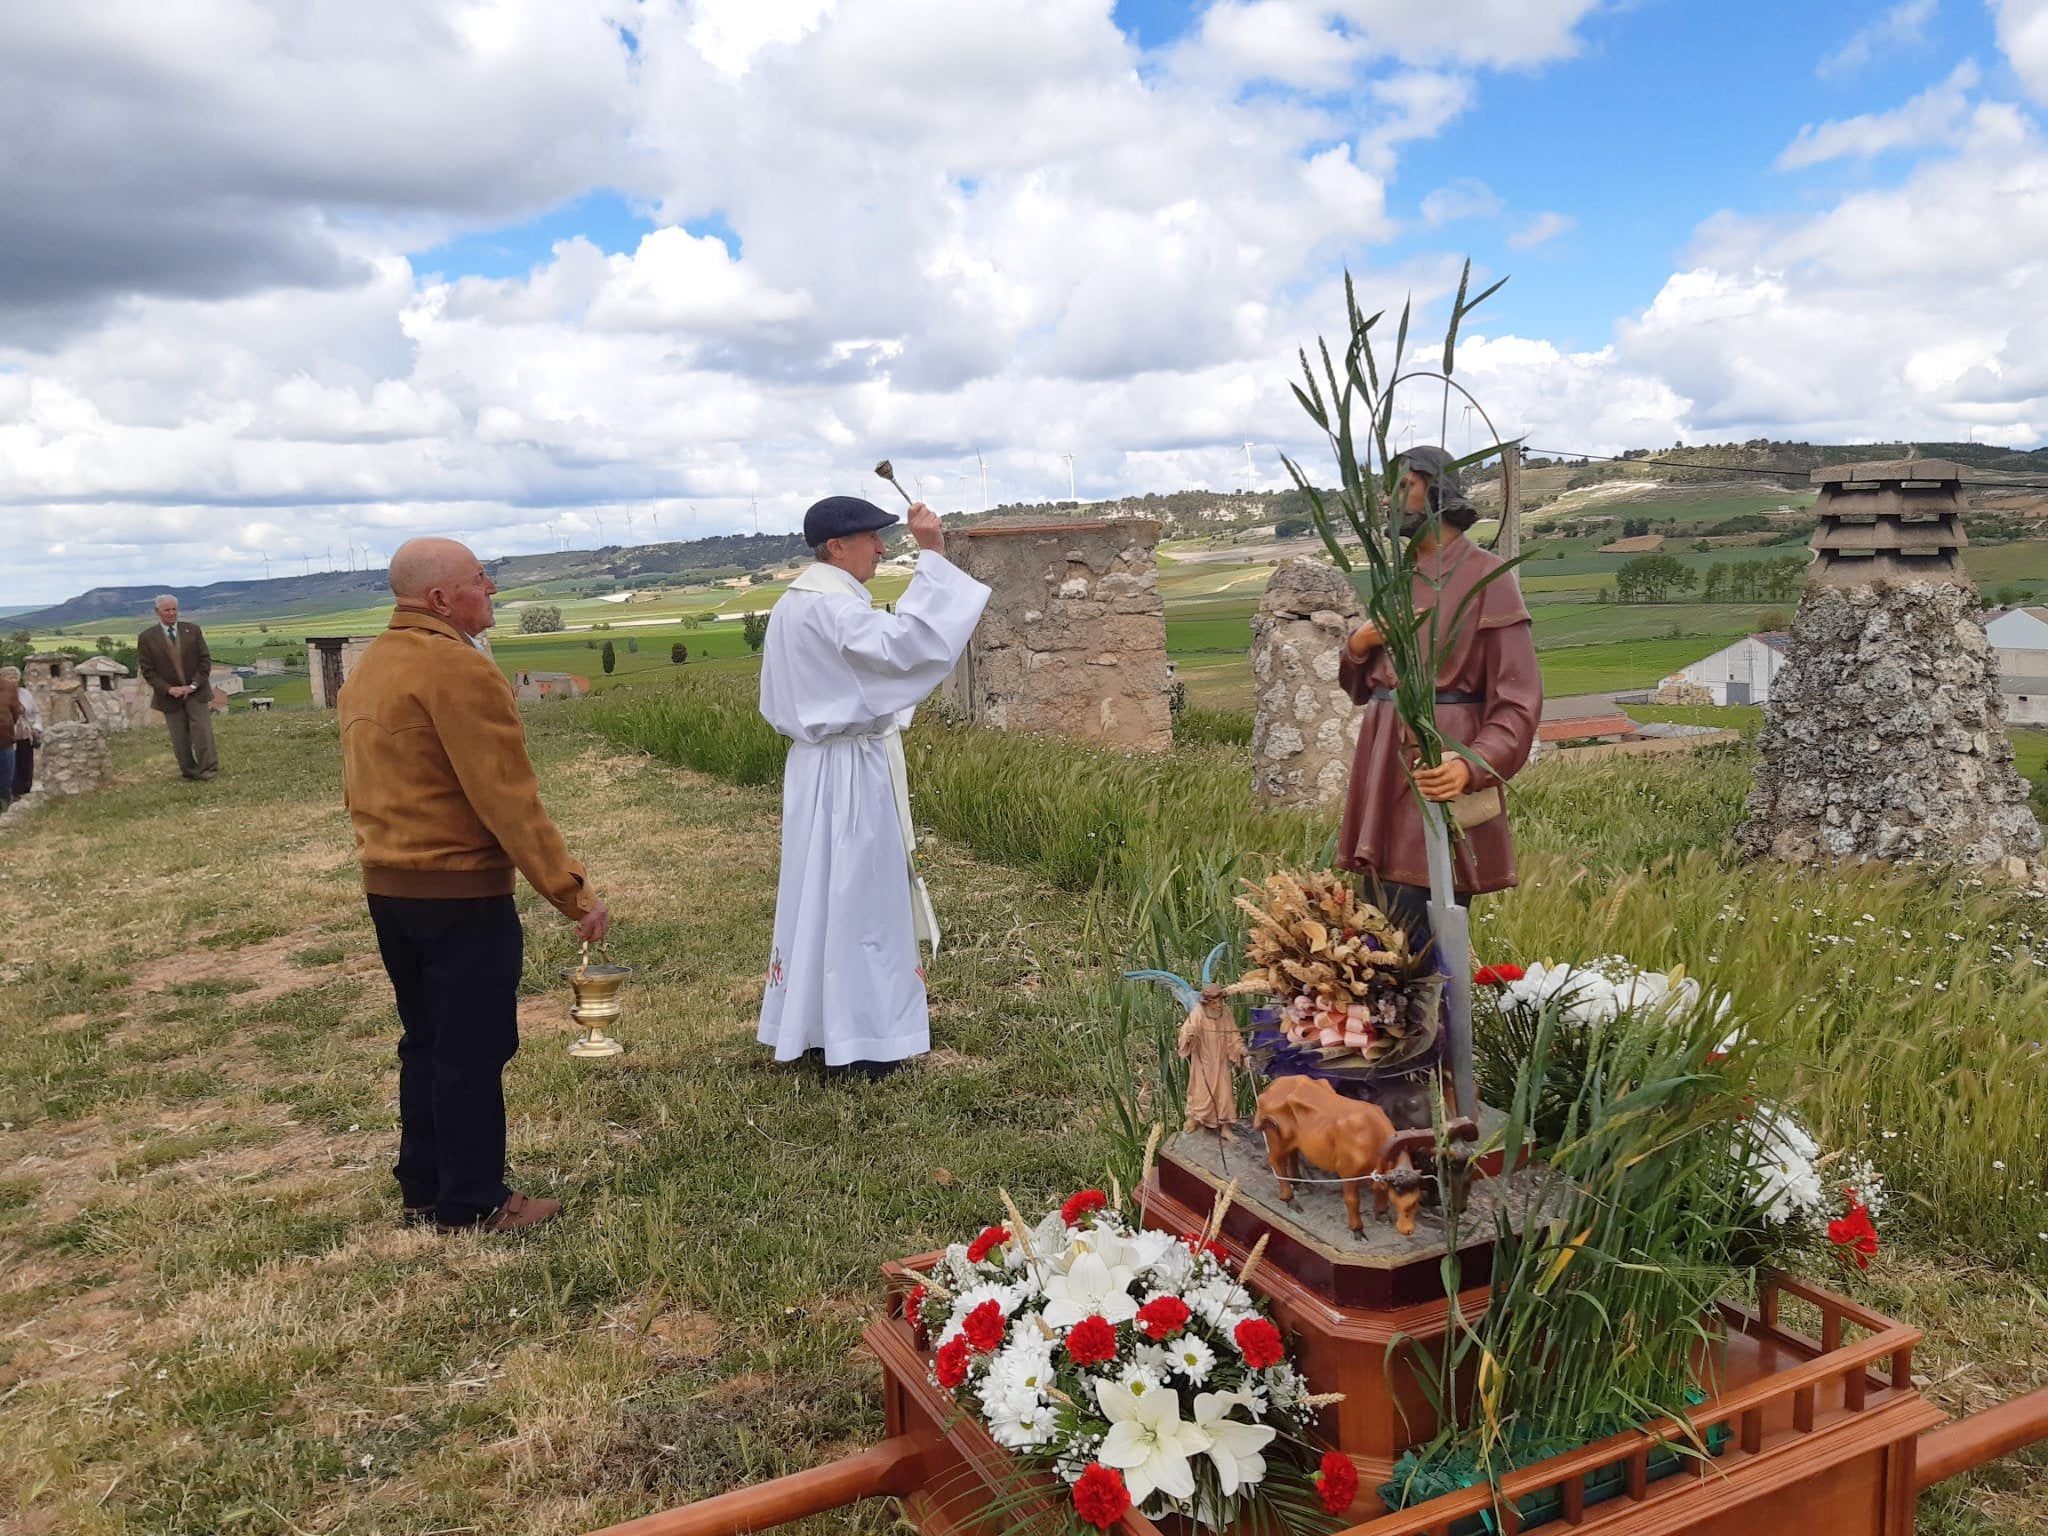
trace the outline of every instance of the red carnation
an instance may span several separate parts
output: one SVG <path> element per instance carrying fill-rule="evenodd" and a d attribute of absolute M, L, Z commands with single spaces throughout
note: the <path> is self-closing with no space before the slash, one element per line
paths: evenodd
<path fill-rule="evenodd" d="M 1069 1226 L 1077 1225 L 1084 1216 L 1094 1211 L 1106 1208 L 1108 1203 L 1105 1194 L 1100 1189 L 1085 1189 L 1071 1196 L 1061 1207 L 1061 1220 Z"/>
<path fill-rule="evenodd" d="M 1849 1207 L 1847 1216 L 1828 1222 L 1827 1234 L 1831 1242 L 1844 1251 L 1844 1257 L 1852 1257 L 1858 1268 L 1868 1268 L 1870 1259 L 1878 1250 L 1878 1236 L 1867 1207 L 1851 1190 L 1849 1194 Z"/>
<path fill-rule="evenodd" d="M 1190 1309 L 1179 1298 L 1169 1295 L 1162 1295 L 1148 1302 L 1137 1311 L 1136 1318 L 1138 1327 L 1155 1341 L 1164 1341 L 1183 1329 L 1191 1316 Z"/>
<path fill-rule="evenodd" d="M 1359 1482 L 1357 1470 L 1350 1459 L 1336 1450 L 1324 1453 L 1320 1467 L 1314 1478 L 1323 1506 L 1328 1513 L 1338 1516 L 1348 1509 L 1357 1496 Z"/>
<path fill-rule="evenodd" d="M 1479 985 L 1496 987 L 1523 980 L 1526 974 L 1524 968 L 1510 964 L 1483 967 L 1475 972 L 1474 982 Z"/>
<path fill-rule="evenodd" d="M 1284 1356 L 1282 1339 L 1275 1325 L 1263 1318 L 1253 1317 L 1239 1323 L 1233 1333 L 1233 1338 L 1248 1367 L 1255 1369 L 1263 1369 L 1280 1363 Z"/>
<path fill-rule="evenodd" d="M 935 1378 L 941 1386 L 949 1390 L 957 1389 L 966 1382 L 969 1366 L 969 1344 L 964 1335 L 957 1335 L 938 1350 L 934 1362 Z"/>
<path fill-rule="evenodd" d="M 970 1263 L 979 1264 L 984 1260 L 992 1249 L 1010 1241 L 1010 1233 L 1005 1227 L 992 1226 L 985 1229 L 967 1248 L 967 1257 Z"/>
<path fill-rule="evenodd" d="M 993 1351 L 1001 1345 L 1007 1327 L 1005 1315 L 1000 1302 L 992 1299 L 979 1304 L 969 1312 L 963 1321 L 964 1336 L 975 1351 L 984 1353 Z"/>
<path fill-rule="evenodd" d="M 1131 1506 L 1131 1500 L 1122 1475 L 1116 1470 L 1091 1461 L 1073 1487 L 1073 1499 L 1077 1514 L 1086 1523 L 1105 1530 L 1117 1521 Z"/>
<path fill-rule="evenodd" d="M 913 1286 L 907 1294 L 904 1303 L 904 1314 L 907 1319 L 915 1321 L 920 1318 L 923 1305 L 929 1294 L 927 1287 L 920 1283 Z"/>
<path fill-rule="evenodd" d="M 1205 1242 L 1191 1234 L 1182 1234 L 1181 1241 L 1197 1256 L 1206 1251 L 1215 1257 L 1219 1263 L 1226 1261 L 1228 1257 L 1227 1251 L 1218 1243 L 1212 1240 Z"/>
<path fill-rule="evenodd" d="M 1115 1356 L 1117 1347 L 1114 1327 L 1101 1317 L 1092 1315 L 1078 1322 L 1066 1335 L 1064 1347 L 1075 1364 L 1085 1366 L 1108 1360 Z"/>

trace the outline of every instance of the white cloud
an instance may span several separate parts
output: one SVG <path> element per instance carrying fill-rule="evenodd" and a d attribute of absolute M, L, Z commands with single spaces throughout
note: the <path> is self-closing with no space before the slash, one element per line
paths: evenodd
<path fill-rule="evenodd" d="M 204 39 L 137 2 L 133 9 L 13 7 L 0 13 L 0 132 L 40 123 L 42 159 L 0 164 L 0 429 L 0 515 L 10 536 L 4 598 L 58 597 L 92 584 L 260 574 L 433 530 L 469 536 L 486 554 L 605 539 L 748 528 L 790 528 L 819 493 L 866 487 L 874 458 L 890 455 L 953 505 L 980 505 L 979 450 L 996 500 L 1064 495 L 1069 450 L 1085 495 L 1241 483 L 1247 437 L 1270 485 L 1279 449 L 1322 463 L 1287 388 L 1296 347 L 1338 323 L 1344 265 L 1371 309 L 1417 299 L 1411 342 L 1427 352 L 1458 270 L 1447 254 L 1376 263 L 1403 148 L 1475 108 L 1491 71 L 1567 56 L 1592 4 L 1475 0 L 1483 22 L 1367 0 L 1236 3 L 1183 46 L 1141 57 L 1103 0 L 799 0 L 771 12 L 661 0 L 498 0 L 461 9 L 368 0 L 393 49 L 326 37 L 320 8 L 293 0 L 199 0 Z M 2034 118 L 1967 75 L 1875 125 L 1822 124 L 1801 139 L 1805 165 L 1886 141 L 1915 153 L 1898 185 L 1867 187 L 1798 215 L 1706 219 L 1682 270 L 1604 346 L 1567 351 L 1536 335 L 1468 334 L 1459 369 L 1507 430 L 1594 452 L 1702 436 L 2032 435 L 2048 420 L 2047 346 L 2032 298 L 2048 281 L 2048 152 Z M 517 277 L 439 279 L 397 253 L 454 230 L 502 223 L 603 186 L 650 210 L 659 228 L 627 252 L 568 237 Z M 1455 180 L 1422 198 L 1424 227 L 1505 213 L 1483 182 Z M 1573 226 L 1565 214 L 1530 212 L 1511 239 L 1527 250 Z M 2024 76 L 2029 19 L 2008 3 L 2000 36 Z M 103 202 L 66 223 L 103 164 L 117 179 Z M 311 79 L 296 57 L 332 57 L 332 78 Z M 139 147 L 127 166 L 97 113 Z M 1286 42 L 1336 40 L 1307 63 Z M 738 241 L 689 234 L 717 219 Z M 76 144 L 47 130 L 80 119 Z"/>
<path fill-rule="evenodd" d="M 1998 40 L 2012 67 L 2036 102 L 2048 104 L 2048 0 L 1989 0 L 1995 19 Z"/>
<path fill-rule="evenodd" d="M 1420 210 L 1426 224 L 1435 227 L 1462 219 L 1492 217 L 1504 211 L 1504 203 L 1486 183 L 1474 178 L 1460 178 L 1432 191 L 1422 199 Z"/>
<path fill-rule="evenodd" d="M 1964 61 L 1941 83 L 1918 95 L 1897 109 L 1802 127 L 1794 141 L 1777 158 L 1779 169 L 1801 169 L 1842 157 L 1869 158 L 1885 152 L 1954 142 L 1962 131 L 1970 112 L 1970 93 L 1980 84 L 1980 71 L 1972 61 Z"/>
<path fill-rule="evenodd" d="M 1568 215 L 1553 211 L 1546 211 L 1535 216 L 1508 237 L 1508 245 L 1515 250 L 1532 249 L 1576 228 L 1576 220 Z"/>
<path fill-rule="evenodd" d="M 1927 28 L 1937 12 L 1939 0 L 1901 0 L 1855 33 L 1819 61 L 1815 71 L 1821 78 L 1843 78 L 1860 72 L 1882 54 L 1918 53 L 1927 43 Z"/>

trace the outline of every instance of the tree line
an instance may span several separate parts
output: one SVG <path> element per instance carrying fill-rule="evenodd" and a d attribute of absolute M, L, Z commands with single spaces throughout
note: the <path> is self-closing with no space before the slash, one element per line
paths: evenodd
<path fill-rule="evenodd" d="M 1660 603 L 1696 590 L 1700 601 L 1774 601 L 1796 597 L 1805 581 L 1810 558 L 1803 554 L 1765 560 L 1717 562 L 1701 572 L 1667 554 L 1640 556 L 1621 565 L 1616 572 L 1616 599 L 1625 603 Z"/>

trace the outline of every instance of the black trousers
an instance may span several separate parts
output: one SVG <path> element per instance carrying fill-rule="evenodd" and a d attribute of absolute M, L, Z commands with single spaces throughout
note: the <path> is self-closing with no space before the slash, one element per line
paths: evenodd
<path fill-rule="evenodd" d="M 512 895 L 458 899 L 420 899 L 369 895 L 367 900 L 385 968 L 393 986 L 403 1030 L 399 1045 L 400 1146 L 394 1171 L 407 1207 L 432 1207 L 439 1222 L 466 1225 L 496 1212 L 511 1192 L 505 1180 L 506 1124 L 501 1072 L 517 1050 L 517 991 L 523 963 L 523 936 Z"/>
<path fill-rule="evenodd" d="M 34 743 L 29 740 L 19 740 L 14 743 L 15 748 L 11 787 L 11 794 L 17 798 L 25 796 L 30 792 L 33 783 Z M 7 792 L 7 786 L 0 786 L 0 795 Z"/>

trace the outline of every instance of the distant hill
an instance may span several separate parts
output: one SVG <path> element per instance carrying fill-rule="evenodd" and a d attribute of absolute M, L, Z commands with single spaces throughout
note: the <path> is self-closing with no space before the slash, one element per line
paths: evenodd
<path fill-rule="evenodd" d="M 10 625 L 45 632 L 79 626 L 145 625 L 156 597 L 166 591 L 177 597 L 183 614 L 196 622 L 235 622 L 327 614 L 380 606 L 390 599 L 384 571 L 380 569 L 218 582 L 197 586 L 164 585 L 95 588 L 54 606 L 10 615 Z M 608 591 L 622 585 L 641 587 L 686 584 L 787 563 L 808 553 L 797 535 L 726 535 L 699 540 L 514 556 L 484 562 L 501 591 L 540 587 L 559 592 L 579 586 L 588 592 Z"/>

